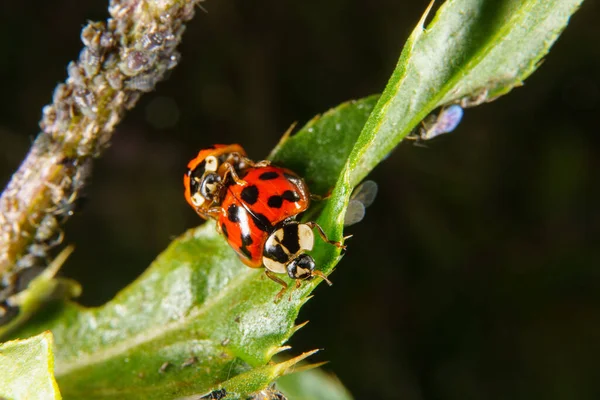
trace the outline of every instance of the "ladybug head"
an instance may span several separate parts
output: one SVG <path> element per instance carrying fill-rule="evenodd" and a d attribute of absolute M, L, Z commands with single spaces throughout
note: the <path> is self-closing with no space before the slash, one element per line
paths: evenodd
<path fill-rule="evenodd" d="M 302 253 L 290 262 L 286 267 L 288 275 L 291 278 L 301 280 L 310 280 L 314 278 L 314 274 L 315 264 L 314 260 L 309 254 Z"/>

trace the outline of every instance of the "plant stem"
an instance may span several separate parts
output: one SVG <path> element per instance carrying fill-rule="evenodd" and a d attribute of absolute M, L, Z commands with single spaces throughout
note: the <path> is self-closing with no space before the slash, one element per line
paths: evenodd
<path fill-rule="evenodd" d="M 6 187 L 0 199 L 0 303 L 15 292 L 16 283 L 20 272 L 33 266 L 46 266 L 48 250 L 62 241 L 61 225 L 74 213 L 81 190 L 91 169 L 91 161 L 107 148 L 115 127 L 128 109 L 133 107 L 143 92 L 152 91 L 168 70 L 176 66 L 179 59 L 176 49 L 185 28 L 184 22 L 191 19 L 200 0 L 111 0 L 108 9 L 111 16 L 106 22 L 92 22 L 83 28 L 81 38 L 84 45 L 78 59 L 67 66 L 68 78 L 55 89 L 52 103 L 44 108 L 40 123 L 41 131 L 25 159 Z"/>

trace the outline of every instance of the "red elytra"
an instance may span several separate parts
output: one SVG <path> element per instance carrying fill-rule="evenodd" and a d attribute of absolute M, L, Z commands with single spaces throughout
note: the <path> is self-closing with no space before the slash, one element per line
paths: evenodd
<path fill-rule="evenodd" d="M 251 168 L 241 178 L 245 183 L 229 185 L 221 206 L 221 213 L 218 218 L 218 228 L 225 237 L 230 245 L 238 254 L 241 260 L 248 266 L 257 268 L 263 266 L 263 250 L 266 241 L 277 226 L 284 221 L 295 217 L 306 210 L 310 203 L 310 194 L 307 187 L 302 179 L 290 170 L 273 166 Z"/>
<path fill-rule="evenodd" d="M 323 273 L 315 269 L 315 261 L 305 252 L 312 250 L 314 242 L 313 228 L 317 228 L 322 240 L 341 248 L 346 248 L 341 243 L 329 240 L 320 226 L 314 222 L 300 223 L 295 219 L 309 207 L 311 195 L 303 179 L 290 170 L 270 165 L 269 161 L 255 162 L 247 158 L 244 149 L 237 144 L 227 145 L 216 145 L 211 148 L 202 150 L 188 164 L 188 171 L 184 176 L 185 199 L 201 217 L 215 219 L 219 230 L 244 263 L 253 268 L 264 266 L 266 275 L 284 287 L 276 296 L 280 298 L 287 287 L 286 283 L 273 274 L 285 274 L 296 280 L 297 288 L 302 280 L 309 280 L 318 275 L 331 285 Z"/>

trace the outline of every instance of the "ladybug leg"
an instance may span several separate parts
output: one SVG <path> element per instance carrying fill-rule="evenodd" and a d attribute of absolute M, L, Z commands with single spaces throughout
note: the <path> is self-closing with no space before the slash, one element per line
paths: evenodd
<path fill-rule="evenodd" d="M 276 304 L 281 298 L 283 294 L 284 294 L 288 287 L 287 283 L 273 274 L 271 271 L 265 269 L 265 275 L 269 278 L 284 287 L 277 293 L 275 300 Z"/>
<path fill-rule="evenodd" d="M 324 195 L 310 194 L 310 196 L 311 200 L 316 201 L 322 201 L 328 199 L 331 195 L 331 190 L 330 190 Z"/>
<path fill-rule="evenodd" d="M 320 271 L 316 270 L 312 271 L 312 273 L 313 276 L 317 276 L 324 280 L 329 286 L 331 286 L 333 285 L 331 281 L 325 276 L 325 274 Z"/>
<path fill-rule="evenodd" d="M 312 229 L 317 228 L 320 236 L 322 240 L 339 248 L 344 250 L 347 248 L 346 247 L 343 243 L 331 240 L 329 240 L 326 234 L 319 224 L 313 221 L 312 221 L 304 223 Z M 351 236 L 352 235 L 344 237 L 344 240 L 350 238 Z"/>
<path fill-rule="evenodd" d="M 333 187 L 329 189 L 328 192 L 323 195 L 319 195 L 311 193 L 310 196 L 311 200 L 318 201 L 322 201 L 327 199 L 331 196 L 333 189 Z"/>
<path fill-rule="evenodd" d="M 245 159 L 245 162 L 251 167 L 255 168 L 266 167 L 271 165 L 271 161 L 267 160 L 263 160 L 256 162 L 253 161 L 249 159 Z"/>
<path fill-rule="evenodd" d="M 222 179 L 223 182 L 226 182 L 227 178 L 230 177 L 234 180 L 235 183 L 239 185 L 243 185 L 247 183 L 239 177 L 236 172 L 234 167 L 230 164 L 230 163 L 226 162 L 222 164 L 222 167 L 226 169 Z"/>

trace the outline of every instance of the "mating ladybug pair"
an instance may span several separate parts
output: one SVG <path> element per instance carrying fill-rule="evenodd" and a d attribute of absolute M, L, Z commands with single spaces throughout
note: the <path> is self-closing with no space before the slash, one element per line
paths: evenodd
<path fill-rule="evenodd" d="M 309 207 L 311 198 L 319 198 L 311 194 L 303 179 L 290 170 L 271 165 L 269 161 L 255 162 L 249 159 L 241 145 L 215 145 L 211 148 L 202 150 L 188 165 L 188 170 L 184 177 L 185 199 L 203 219 L 214 218 L 218 229 L 245 264 L 256 269 L 264 265 L 266 276 L 283 286 L 276 298 L 280 298 L 287 288 L 287 284 L 274 274 L 286 274 L 296 280 L 296 288 L 303 281 L 319 276 L 331 285 L 331 283 L 322 272 L 316 270 L 313 258 L 304 252 L 313 250 L 314 240 L 313 228 L 317 228 L 319 234 L 323 240 L 340 248 L 345 248 L 341 243 L 329 240 L 320 226 L 314 222 L 300 222 L 295 219 Z"/>

